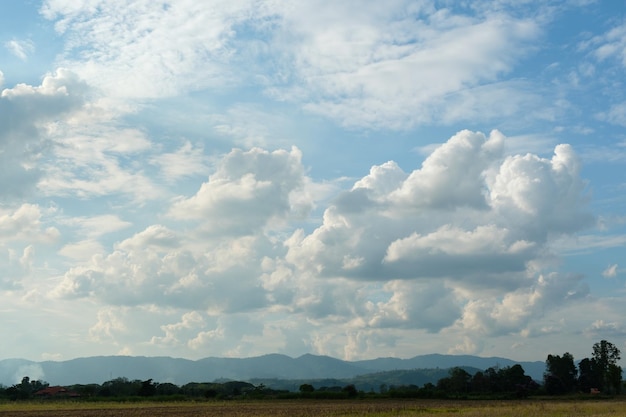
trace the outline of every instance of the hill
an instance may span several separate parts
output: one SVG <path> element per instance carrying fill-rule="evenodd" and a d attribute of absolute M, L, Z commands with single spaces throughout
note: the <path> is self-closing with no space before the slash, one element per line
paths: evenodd
<path fill-rule="evenodd" d="M 519 363 L 532 378 L 540 380 L 545 369 L 545 362 L 518 362 L 504 358 L 486 358 L 464 355 L 422 355 L 407 359 L 389 358 L 355 361 L 345 361 L 331 357 L 308 354 L 295 358 L 279 354 L 270 354 L 251 358 L 227 358 L 209 357 L 198 360 L 162 357 L 105 356 L 81 358 L 64 361 L 47 361 L 37 362 L 20 359 L 0 360 L 0 384 L 11 385 L 21 381 L 23 376 L 46 381 L 53 385 L 100 383 L 119 377 L 144 380 L 151 379 L 158 382 L 168 382 L 180 385 L 190 382 L 207 382 L 226 379 L 246 381 L 259 380 L 295 380 L 299 381 L 334 380 L 344 381 L 354 379 L 360 376 L 403 370 L 421 370 L 430 377 L 413 375 L 410 383 L 422 385 L 421 381 L 432 382 L 432 378 L 437 377 L 450 368 L 458 366 L 482 370 L 492 367 L 506 367 Z M 368 384 L 390 383 L 380 380 L 368 380 Z"/>

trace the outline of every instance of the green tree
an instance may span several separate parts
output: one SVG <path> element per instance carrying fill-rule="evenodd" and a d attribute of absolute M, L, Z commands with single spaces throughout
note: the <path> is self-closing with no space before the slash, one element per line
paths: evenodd
<path fill-rule="evenodd" d="M 481 371 L 477 371 L 472 377 L 470 384 L 472 392 L 484 393 L 489 391 L 489 380 L 485 376 L 485 374 Z"/>
<path fill-rule="evenodd" d="M 154 396 L 156 392 L 157 389 L 156 384 L 153 384 L 152 379 L 147 379 L 149 380 L 141 381 L 141 385 L 138 391 L 138 395 L 141 396 Z"/>
<path fill-rule="evenodd" d="M 615 365 L 609 365 L 606 376 L 606 382 L 611 391 L 617 394 L 621 394 L 622 380 L 622 367 Z"/>
<path fill-rule="evenodd" d="M 603 340 L 594 344 L 592 360 L 595 362 L 601 385 L 600 389 L 605 390 L 611 393 L 619 393 L 621 382 L 621 367 L 616 364 L 621 358 L 621 352 L 616 346 L 605 340 Z"/>
<path fill-rule="evenodd" d="M 520 364 L 515 364 L 515 365 L 508 367 L 503 368 L 502 372 L 505 383 L 508 387 L 513 388 L 520 385 L 526 385 L 531 378 L 525 374 L 525 370 L 523 368 Z"/>
<path fill-rule="evenodd" d="M 609 365 L 614 365 L 622 358 L 620 357 L 621 353 L 620 351 L 615 345 L 605 340 L 599 342 L 594 344 L 593 349 L 593 358 L 597 363 L 601 369 L 605 370 L 608 369 Z"/>
<path fill-rule="evenodd" d="M 583 392 L 589 392 L 593 388 L 599 388 L 601 385 L 600 381 L 600 377 L 598 367 L 596 363 L 593 359 L 585 358 L 579 362 L 578 367 L 579 368 L 578 385 L 579 389 Z"/>
<path fill-rule="evenodd" d="M 179 394 L 181 390 L 178 386 L 172 383 L 157 383 L 156 386 L 156 390 L 155 394 L 157 395 L 166 396 Z"/>
<path fill-rule="evenodd" d="M 562 394 L 574 391 L 577 385 L 577 376 L 578 372 L 574 362 L 574 358 L 570 353 L 566 352 L 563 356 L 555 355 L 548 355 L 546 362 L 546 371 L 544 375 L 544 386 L 549 394 Z"/>
<path fill-rule="evenodd" d="M 356 397 L 358 394 L 358 392 L 355 386 L 356 385 L 350 384 L 348 385 L 347 385 L 342 388 L 342 392 L 346 393 L 348 397 Z"/>
<path fill-rule="evenodd" d="M 20 384 L 16 385 L 17 390 L 18 394 L 18 398 L 23 399 L 31 398 L 30 397 L 33 392 L 31 382 L 29 376 L 24 376 Z"/>
<path fill-rule="evenodd" d="M 310 393 L 315 391 L 313 385 L 305 383 L 300 385 L 299 390 L 302 393 Z"/>
<path fill-rule="evenodd" d="M 456 367 L 449 370 L 450 378 L 450 390 L 454 393 L 460 394 L 463 393 L 467 393 L 469 389 L 470 381 L 472 377 L 466 370 L 460 367 Z"/>

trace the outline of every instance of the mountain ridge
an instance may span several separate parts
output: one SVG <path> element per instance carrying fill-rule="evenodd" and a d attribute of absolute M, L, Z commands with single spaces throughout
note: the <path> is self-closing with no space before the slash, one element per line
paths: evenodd
<path fill-rule="evenodd" d="M 264 379 L 302 380 L 333 379 L 347 379 L 372 373 L 402 370 L 450 369 L 457 366 L 481 369 L 504 367 L 520 364 L 533 379 L 541 380 L 545 367 L 545 362 L 519 361 L 498 357 L 483 357 L 467 355 L 426 354 L 404 359 L 391 357 L 350 361 L 343 360 L 324 355 L 304 354 L 295 358 L 284 354 L 274 353 L 254 357 L 240 358 L 207 357 L 195 360 L 162 356 L 125 356 L 121 355 L 84 357 L 60 361 L 34 361 L 16 358 L 0 360 L 0 384 L 8 386 L 19 382 L 24 376 L 45 381 L 53 385 L 62 385 L 100 383 L 120 377 L 143 380 L 152 379 L 156 382 L 168 382 L 180 385 L 190 382 L 208 382 L 227 379 L 246 381 Z"/>

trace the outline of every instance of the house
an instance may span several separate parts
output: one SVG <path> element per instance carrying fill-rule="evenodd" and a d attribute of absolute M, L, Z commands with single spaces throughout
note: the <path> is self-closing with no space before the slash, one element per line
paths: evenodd
<path fill-rule="evenodd" d="M 35 397 L 44 398 L 71 398 L 78 397 L 81 395 L 75 392 L 67 390 L 65 387 L 59 386 L 54 386 L 50 387 L 47 387 L 34 393 Z"/>

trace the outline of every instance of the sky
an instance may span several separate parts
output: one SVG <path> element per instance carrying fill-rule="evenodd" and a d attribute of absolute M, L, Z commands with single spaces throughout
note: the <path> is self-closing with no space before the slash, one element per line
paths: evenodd
<path fill-rule="evenodd" d="M 171 0 L 26 0 L 0 3 L 0 329 L 0 357 L 42 361 L 101 355 L 171 356 L 187 358 L 256 356 L 270 353 L 327 355 L 348 360 L 444 353 L 543 361 L 548 354 L 572 353 L 577 360 L 591 355 L 593 344 L 605 338 L 626 353 L 626 5 L 623 1 L 563 0 L 448 1 L 444 0 Z"/>

